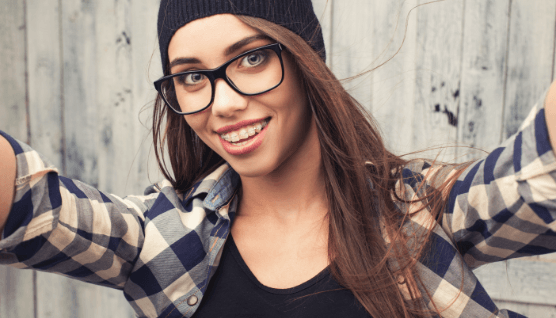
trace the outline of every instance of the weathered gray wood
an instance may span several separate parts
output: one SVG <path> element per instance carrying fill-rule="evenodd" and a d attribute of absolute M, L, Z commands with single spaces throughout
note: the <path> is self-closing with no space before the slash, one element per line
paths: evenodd
<path fill-rule="evenodd" d="M 505 118 L 503 132 L 503 139 L 515 133 L 533 105 L 550 85 L 552 78 L 554 51 L 554 32 L 556 20 L 556 2 L 552 0 L 541 0 L 535 1 L 535 5 L 531 5 L 531 1 L 523 0 L 513 0 L 511 8 L 510 38 L 508 56 L 508 72 L 505 96 Z"/>
<path fill-rule="evenodd" d="M 62 95 L 62 71 L 59 6 L 59 0 L 28 0 L 27 18 L 28 32 L 27 38 L 28 56 L 28 83 L 30 134 L 30 140 L 29 144 L 42 154 L 64 174 L 63 150 Z"/>
<path fill-rule="evenodd" d="M 121 291 L 79 282 L 72 279 L 50 274 L 43 274 L 37 276 L 38 301 L 37 318 L 71 318 L 75 317 L 84 318 L 94 318 L 98 317 L 117 318 L 133 317 L 134 315 L 131 308 L 123 296 L 123 292 Z M 47 290 L 51 295 L 46 294 Z"/>
<path fill-rule="evenodd" d="M 6 267 L 2 267 L 0 270 L 0 317 L 13 318 L 25 318 L 34 317 L 35 313 L 34 292 L 34 273 L 29 270 L 22 270 Z"/>
<path fill-rule="evenodd" d="M 417 5 L 417 1 L 401 1 L 373 1 L 373 16 L 367 23 L 371 24 L 373 32 L 368 35 L 373 45 L 372 51 L 373 61 L 372 68 L 377 68 L 371 73 L 372 83 L 372 101 L 368 108 L 378 123 L 384 138 L 386 146 L 397 154 L 407 153 L 412 150 L 413 134 L 413 127 L 410 123 L 414 115 L 414 104 L 416 69 L 415 65 L 417 29 L 416 25 L 418 10 L 412 10 Z"/>
<path fill-rule="evenodd" d="M 486 290 L 492 298 L 500 300 L 525 303 L 556 306 L 555 288 L 556 284 L 556 262 L 541 261 L 526 259 L 514 259 L 514 260 L 486 265 L 474 271 L 475 273 Z"/>
<path fill-rule="evenodd" d="M 16 0 L 9 0 L 0 2 L 0 70 L 2 70 L 0 76 L 0 109 L 1 113 L 0 120 L 0 129 L 6 131 L 16 138 L 28 143 L 28 122 L 26 110 L 26 80 L 25 76 L 26 68 L 26 52 L 25 43 L 26 29 L 24 8 L 24 2 Z"/>
<path fill-rule="evenodd" d="M 136 151 L 134 139 L 135 139 L 137 122 L 132 100 L 131 44 L 134 39 L 130 30 L 131 26 L 130 1 L 105 1 L 96 3 L 96 28 L 97 84 L 97 95 L 96 106 L 99 116 L 97 129 L 101 137 L 98 149 L 99 188 L 106 191 L 123 195 L 128 181 L 137 178 L 131 168 Z"/>
<path fill-rule="evenodd" d="M 465 14 L 462 73 L 462 82 L 460 91 L 461 101 L 458 124 L 458 144 L 491 151 L 500 143 L 503 123 L 503 117 L 504 94 L 506 74 L 506 61 L 510 4 L 510 0 L 467 0 L 465 6 Z M 478 153 L 462 148 L 457 150 L 461 156 L 459 160 L 471 160 Z M 471 152 L 470 156 L 463 156 L 467 152 Z"/>
<path fill-rule="evenodd" d="M 17 0 L 0 2 L 0 94 L 0 129 L 23 141 L 28 142 L 29 129 L 26 108 L 26 52 L 25 43 L 27 27 L 25 19 L 25 3 Z M 33 271 L 24 271 L 6 267 L 0 267 L 0 317 L 19 318 L 33 317 L 35 309 L 33 283 L 34 275 Z"/>
<path fill-rule="evenodd" d="M 331 67 L 338 79 L 346 79 L 359 74 L 370 67 L 373 61 L 372 50 L 372 40 L 369 36 L 372 30 L 371 24 L 367 23 L 369 17 L 373 15 L 373 2 L 365 0 L 353 0 L 351 1 L 336 1 L 333 3 L 332 26 L 332 47 L 329 51 L 329 59 Z M 344 82 L 346 89 L 361 103 L 368 106 L 371 100 L 371 78 L 367 75 L 354 80 Z"/>
<path fill-rule="evenodd" d="M 77 302 L 76 286 L 80 282 L 67 278 L 58 276 L 53 274 L 43 273 L 37 273 L 37 279 L 36 283 L 37 287 L 37 318 L 77 317 L 78 308 L 79 304 Z"/>
<path fill-rule="evenodd" d="M 455 148 L 449 148 L 456 145 L 457 131 L 460 107 L 460 99 L 462 48 L 464 5 L 464 1 L 454 0 L 433 3 L 419 8 L 417 20 L 417 51 L 416 64 L 418 68 L 418 73 L 416 78 L 415 99 L 413 123 L 413 146 L 417 149 L 423 149 L 432 145 L 448 146 L 439 159 L 452 162 L 455 158 Z M 428 1 L 420 1 L 424 3 Z"/>
<path fill-rule="evenodd" d="M 152 82 L 162 76 L 162 72 L 157 39 L 156 23 L 159 0 L 147 0 L 149 1 L 134 2 L 131 8 L 131 55 L 132 65 L 131 70 L 132 92 L 132 105 L 134 109 L 128 120 L 133 121 L 136 126 L 136 133 L 134 137 L 136 151 L 133 162 L 136 178 L 131 178 L 127 185 L 125 193 L 141 194 L 146 186 L 163 179 L 152 151 L 152 135 L 150 131 L 152 124 L 152 115 L 153 103 L 157 93 Z"/>
<path fill-rule="evenodd" d="M 524 303 L 495 300 L 495 302 L 499 308 L 506 309 L 519 313 L 528 317 L 556 318 L 556 307 L 549 305 L 544 305 L 528 304 Z"/>
<path fill-rule="evenodd" d="M 65 151 L 66 171 L 68 177 L 79 179 L 94 186 L 98 186 L 98 142 L 102 137 L 97 134 L 97 129 L 99 125 L 96 101 L 97 96 L 96 83 L 96 73 L 95 20 L 94 7 L 97 1 L 62 0 L 61 20 L 63 49 L 63 87 L 64 123 L 66 147 Z"/>

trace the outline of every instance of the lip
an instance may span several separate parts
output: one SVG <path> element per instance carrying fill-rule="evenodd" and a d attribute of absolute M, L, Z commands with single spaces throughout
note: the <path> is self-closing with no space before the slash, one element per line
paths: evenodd
<path fill-rule="evenodd" d="M 254 151 L 261 146 L 265 136 L 267 130 L 270 125 L 270 121 L 261 131 L 260 133 L 256 135 L 253 139 L 249 140 L 249 144 L 242 146 L 236 146 L 231 143 L 220 138 L 219 139 L 222 144 L 225 151 L 232 155 L 237 155 L 235 156 L 244 155 L 250 153 Z M 255 123 L 259 121 L 250 122 Z M 239 122 L 242 123 L 244 122 Z M 234 125 L 235 126 L 238 124 Z M 236 128 L 232 129 L 233 130 Z"/>
<path fill-rule="evenodd" d="M 269 117 L 264 117 L 259 119 L 245 120 L 241 121 L 233 125 L 229 125 L 221 128 L 215 131 L 219 134 L 223 134 L 232 131 L 238 130 L 246 126 L 248 126 L 262 121 L 267 119 Z"/>

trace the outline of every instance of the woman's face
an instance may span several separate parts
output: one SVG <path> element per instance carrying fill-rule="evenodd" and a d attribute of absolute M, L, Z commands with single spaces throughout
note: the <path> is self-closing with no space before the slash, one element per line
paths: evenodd
<path fill-rule="evenodd" d="M 281 85 L 269 92 L 254 96 L 244 96 L 235 91 L 222 79 L 216 79 L 214 90 L 214 100 L 211 106 L 202 112 L 183 116 L 202 141 L 229 163 L 241 176 L 250 177 L 264 176 L 276 171 L 288 161 L 306 157 L 299 154 L 312 147 L 308 143 L 315 144 L 315 138 L 309 138 L 309 131 L 315 127 L 312 123 L 312 115 L 303 86 L 289 54 L 282 51 L 284 66 L 284 79 Z M 170 73 L 175 73 L 198 69 L 214 69 L 237 55 L 273 42 L 242 22 L 231 14 L 222 14 L 193 21 L 178 30 L 170 42 L 168 51 L 170 63 L 174 61 L 189 61 L 185 63 L 173 63 Z"/>

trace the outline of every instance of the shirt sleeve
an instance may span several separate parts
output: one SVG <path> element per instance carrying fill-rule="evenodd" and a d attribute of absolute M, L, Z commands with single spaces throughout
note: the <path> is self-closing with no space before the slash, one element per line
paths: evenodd
<path fill-rule="evenodd" d="M 458 250 L 463 256 L 466 263 L 472 268 L 488 263 L 512 258 L 556 252 L 556 159 L 550 143 L 543 106 L 546 94 L 543 94 L 542 99 L 537 103 L 516 134 L 511 137 L 498 148 L 493 151 L 485 158 L 466 167 L 453 186 L 449 194 L 446 209 L 441 222 L 442 227 L 456 245 Z"/>
<path fill-rule="evenodd" d="M 0 131 L 13 147 L 16 157 L 17 170 L 15 185 L 15 198 L 3 232 L 0 237 L 0 264 L 26 269 L 32 269 L 58 273 L 87 282 L 114 288 L 122 289 L 142 248 L 144 239 L 144 214 L 148 209 L 150 202 L 156 199 L 157 193 L 141 196 L 130 196 L 123 198 L 104 193 L 79 181 L 59 176 L 56 168 L 51 165 L 35 150 Z"/>

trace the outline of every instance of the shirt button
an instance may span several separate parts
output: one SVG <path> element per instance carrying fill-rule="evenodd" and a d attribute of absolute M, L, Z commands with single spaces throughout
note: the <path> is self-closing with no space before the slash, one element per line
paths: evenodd
<path fill-rule="evenodd" d="M 189 306 L 194 306 L 198 301 L 198 297 L 194 295 L 193 295 L 188 298 L 187 302 Z"/>

